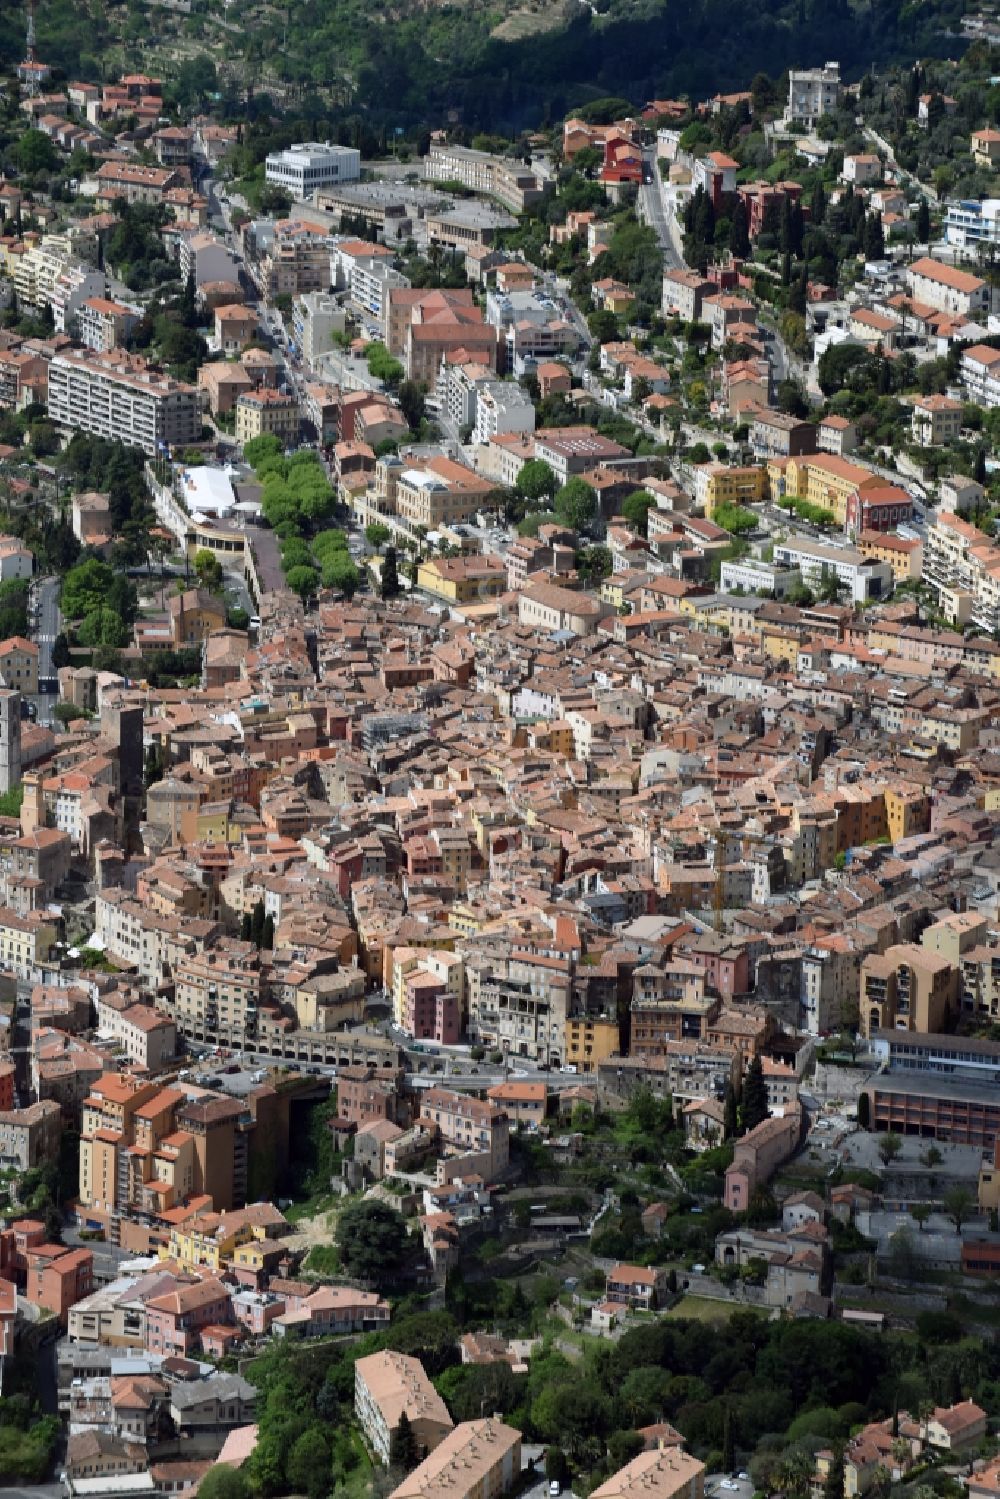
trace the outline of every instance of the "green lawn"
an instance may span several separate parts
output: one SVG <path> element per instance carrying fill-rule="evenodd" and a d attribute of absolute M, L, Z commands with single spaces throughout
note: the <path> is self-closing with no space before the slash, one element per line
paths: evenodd
<path fill-rule="evenodd" d="M 754 1310 L 741 1304 L 712 1300 L 691 1295 L 684 1295 L 676 1305 L 665 1313 L 666 1318 L 692 1320 L 706 1322 L 725 1322 L 736 1311 Z"/>

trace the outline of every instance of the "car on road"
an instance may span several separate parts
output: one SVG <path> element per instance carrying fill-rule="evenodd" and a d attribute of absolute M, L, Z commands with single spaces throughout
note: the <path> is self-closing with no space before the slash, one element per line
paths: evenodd
<path fill-rule="evenodd" d="M 549 1482 L 548 1489 L 548 1494 L 554 1499 L 562 1493 L 561 1484 L 559 1480 L 554 1479 Z"/>

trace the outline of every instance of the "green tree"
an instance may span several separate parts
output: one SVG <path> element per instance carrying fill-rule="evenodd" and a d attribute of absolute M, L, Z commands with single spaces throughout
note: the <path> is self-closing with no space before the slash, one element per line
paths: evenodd
<path fill-rule="evenodd" d="M 724 1109 L 723 1136 L 725 1140 L 733 1139 L 738 1132 L 738 1111 L 736 1094 L 731 1079 L 727 1078 L 724 1097 Z"/>
<path fill-rule="evenodd" d="M 215 591 L 221 588 L 223 583 L 223 572 L 221 564 L 213 552 L 207 548 L 201 548 L 196 553 L 194 559 L 194 567 L 200 582 L 205 588 Z"/>
<path fill-rule="evenodd" d="M 331 1448 L 325 1431 L 321 1425 L 313 1425 L 301 1434 L 291 1446 L 286 1463 L 286 1475 L 289 1487 L 295 1492 L 308 1494 L 309 1499 L 323 1499 L 331 1487 L 330 1476 Z"/>
<path fill-rule="evenodd" d="M 199 1483 L 199 1494 L 208 1499 L 250 1499 L 251 1491 L 247 1477 L 243 1470 L 216 1463 L 205 1475 Z"/>
<path fill-rule="evenodd" d="M 600 309 L 590 313 L 587 318 L 588 329 L 596 343 L 601 345 L 616 341 L 620 335 L 616 316 L 610 310 Z"/>
<path fill-rule="evenodd" d="M 931 229 L 931 222 L 929 205 L 926 198 L 921 197 L 918 205 L 915 223 L 916 237 L 919 244 L 929 244 Z"/>
<path fill-rule="evenodd" d="M 419 431 L 425 414 L 425 399 L 423 390 L 417 382 L 410 380 L 404 380 L 399 386 L 397 396 L 402 414 L 409 428 L 413 431 Z"/>
<path fill-rule="evenodd" d="M 743 200 L 739 197 L 734 208 L 730 224 L 729 247 L 732 254 L 739 259 L 747 259 L 751 252 L 751 246 L 749 234 L 747 209 Z"/>
<path fill-rule="evenodd" d="M 933 1212 L 933 1208 L 931 1204 L 927 1203 L 916 1203 L 911 1206 L 910 1211 L 910 1215 L 917 1224 L 922 1233 L 924 1225 Z"/>
<path fill-rule="evenodd" d="M 582 578 L 591 584 L 611 575 L 613 568 L 613 558 L 609 549 L 601 545 L 594 545 L 582 549 L 577 553 L 575 559 L 577 570 Z"/>
<path fill-rule="evenodd" d="M 884 1166 L 888 1167 L 899 1155 L 903 1146 L 903 1142 L 900 1136 L 892 1131 L 887 1131 L 880 1136 L 878 1147 L 878 1152 Z"/>
<path fill-rule="evenodd" d="M 243 446 L 244 458 L 259 474 L 260 466 L 269 459 L 280 458 L 284 451 L 282 441 L 272 434 L 264 434 L 250 440 Z"/>
<path fill-rule="evenodd" d="M 77 631 L 78 642 L 87 647 L 108 646 L 120 649 L 128 643 L 128 628 L 124 620 L 113 609 L 106 607 L 97 607 L 86 614 Z"/>
<path fill-rule="evenodd" d="M 315 592 L 319 582 L 319 575 L 316 569 L 310 566 L 297 566 L 290 569 L 286 576 L 286 581 L 289 588 L 304 599 Z"/>
<path fill-rule="evenodd" d="M 561 1484 L 565 1483 L 568 1475 L 568 1466 L 566 1456 L 561 1447 L 549 1446 L 545 1454 L 545 1478 L 550 1481 L 556 1481 Z"/>
<path fill-rule="evenodd" d="M 724 1410 L 723 1427 L 722 1468 L 725 1473 L 732 1474 L 735 1468 L 735 1443 L 731 1405 L 727 1403 Z"/>
<path fill-rule="evenodd" d="M 390 528 L 380 523 L 374 522 L 365 527 L 365 535 L 368 542 L 376 551 L 380 550 L 385 543 L 389 541 L 392 534 Z"/>
<path fill-rule="evenodd" d="M 384 602 L 398 596 L 401 590 L 398 574 L 397 557 L 395 547 L 387 546 L 384 553 L 380 577 L 380 595 Z"/>
<path fill-rule="evenodd" d="M 960 1232 L 963 1224 L 974 1204 L 974 1197 L 962 1184 L 955 1184 L 946 1191 L 942 1200 L 942 1204 L 946 1213 L 952 1220 L 955 1226 L 956 1232 Z"/>
<path fill-rule="evenodd" d="M 70 619 L 81 618 L 94 610 L 99 609 L 108 601 L 108 596 L 114 580 L 114 574 L 109 566 L 95 558 L 90 558 L 70 570 L 64 577 L 61 593 L 61 606 L 63 614 Z"/>
<path fill-rule="evenodd" d="M 407 1233 L 403 1218 L 396 1210 L 379 1201 L 361 1201 L 350 1205 L 342 1212 L 337 1225 L 337 1245 L 343 1265 L 348 1274 L 373 1283 L 380 1289 L 392 1283 L 403 1263 L 406 1251 Z"/>
<path fill-rule="evenodd" d="M 744 1079 L 742 1094 L 742 1124 L 744 1132 L 748 1132 L 764 1121 L 769 1115 L 766 1086 L 760 1057 L 755 1055 L 751 1060 Z"/>
<path fill-rule="evenodd" d="M 543 499 L 553 500 L 558 488 L 558 478 L 548 463 L 541 459 L 530 459 L 522 467 L 515 482 L 515 491 L 528 501 L 536 505 Z"/>
<path fill-rule="evenodd" d="M 580 477 L 574 476 L 557 491 L 554 504 L 555 512 L 562 523 L 576 532 L 586 530 L 592 523 L 597 515 L 598 503 L 596 491 Z"/>
<path fill-rule="evenodd" d="M 351 598 L 360 586 L 361 576 L 359 570 L 346 552 L 334 552 L 323 563 L 321 569 L 322 587 L 335 589 L 344 593 L 347 598 Z"/>
<path fill-rule="evenodd" d="M 619 507 L 620 513 L 635 526 L 638 532 L 645 537 L 648 530 L 648 515 L 650 510 L 656 508 L 656 500 L 648 491 L 640 489 L 635 491 L 624 499 Z"/>
<path fill-rule="evenodd" d="M 28 176 L 55 170 L 59 161 L 58 155 L 52 140 L 43 132 L 32 127 L 22 134 L 14 149 L 14 154 L 20 170 Z"/>
<path fill-rule="evenodd" d="M 389 1450 L 389 1463 L 391 1467 L 407 1474 L 417 1465 L 418 1453 L 416 1439 L 407 1414 L 404 1410 L 400 1416 L 399 1423 L 391 1436 Z"/>

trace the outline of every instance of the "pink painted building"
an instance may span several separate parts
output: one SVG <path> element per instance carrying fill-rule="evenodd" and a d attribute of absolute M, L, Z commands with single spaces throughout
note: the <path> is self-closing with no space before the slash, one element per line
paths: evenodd
<path fill-rule="evenodd" d="M 204 1280 L 177 1286 L 174 1290 L 152 1299 L 147 1304 L 147 1323 L 146 1350 L 151 1353 L 185 1356 L 199 1346 L 201 1329 L 217 1324 L 225 1325 L 232 1321 L 232 1306 L 229 1290 L 217 1279 L 211 1277 Z"/>
<path fill-rule="evenodd" d="M 757 1188 L 766 1184 L 779 1166 L 793 1154 L 798 1147 L 802 1136 L 804 1116 L 797 1099 L 784 1116 L 765 1119 L 735 1144 L 733 1162 L 726 1171 L 723 1203 L 733 1213 L 745 1213 Z"/>
<path fill-rule="evenodd" d="M 437 975 L 418 969 L 405 981 L 405 1008 L 403 1028 L 416 1039 L 424 1039 L 447 1045 L 457 1044 L 461 1038 L 461 1006 L 459 998 Z"/>

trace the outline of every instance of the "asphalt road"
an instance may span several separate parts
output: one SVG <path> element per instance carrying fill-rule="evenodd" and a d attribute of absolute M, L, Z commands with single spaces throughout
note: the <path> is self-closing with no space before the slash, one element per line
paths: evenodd
<path fill-rule="evenodd" d="M 39 678 L 55 675 L 52 660 L 52 647 L 61 627 L 61 616 L 59 606 L 60 583 L 57 577 L 46 577 L 39 581 L 36 589 L 37 611 L 37 638 L 39 646 Z"/>
<path fill-rule="evenodd" d="M 680 248 L 680 233 L 674 216 L 673 199 L 668 203 L 665 186 L 660 175 L 655 150 L 650 148 L 643 152 L 644 172 L 649 172 L 650 180 L 644 182 L 638 194 L 643 217 L 656 231 L 664 256 L 664 269 L 669 270 L 685 268 Z"/>

